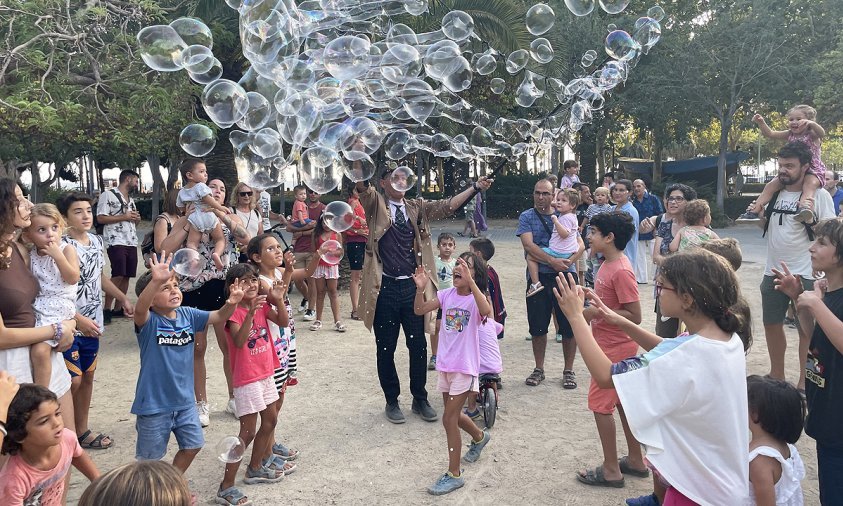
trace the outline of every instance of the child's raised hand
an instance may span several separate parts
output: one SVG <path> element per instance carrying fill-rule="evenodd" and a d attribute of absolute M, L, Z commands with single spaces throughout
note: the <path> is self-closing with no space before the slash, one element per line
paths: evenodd
<path fill-rule="evenodd" d="M 48 255 L 54 259 L 57 259 L 61 256 L 63 256 L 63 253 L 57 241 L 49 241 L 46 245 L 39 249 L 39 253 Z"/>
<path fill-rule="evenodd" d="M 243 282 L 240 278 L 236 278 L 229 287 L 229 296 L 225 303 L 230 304 L 238 304 L 242 299 L 244 295 L 245 291 L 243 286 Z"/>
<path fill-rule="evenodd" d="M 284 261 L 284 265 L 285 271 L 289 273 L 294 271 L 295 259 L 294 254 L 290 251 L 286 251 L 283 256 Z"/>
<path fill-rule="evenodd" d="M 282 301 L 285 294 L 287 290 L 287 284 L 280 280 L 275 280 L 272 285 L 270 291 L 270 295 L 277 301 Z"/>
<path fill-rule="evenodd" d="M 602 301 L 593 289 L 585 288 L 585 298 L 591 302 L 591 306 L 595 308 L 597 312 L 597 316 L 602 319 L 606 323 L 618 327 L 628 320 L 611 309 Z"/>
<path fill-rule="evenodd" d="M 266 295 L 259 295 L 252 300 L 249 307 L 249 312 L 253 314 L 262 307 L 266 302 Z"/>
<path fill-rule="evenodd" d="M 566 277 L 566 273 L 560 272 L 557 277 L 556 282 L 557 286 L 553 288 L 554 294 L 558 304 L 566 317 L 571 318 L 577 315 L 582 315 L 585 297 L 582 287 L 578 285 L 573 277 L 569 276 Z"/>
<path fill-rule="evenodd" d="M 765 121 L 764 120 L 763 116 L 757 113 L 753 115 L 752 120 L 754 123 L 759 124 L 763 123 Z"/>
<path fill-rule="evenodd" d="M 150 270 L 153 281 L 161 282 L 165 282 L 169 280 L 172 274 L 170 267 L 173 258 L 172 254 L 167 255 L 166 251 L 162 251 L 160 256 L 152 255 L 150 258 Z"/>
<path fill-rule="evenodd" d="M 773 268 L 772 272 L 775 277 L 774 280 L 774 288 L 792 299 L 796 300 L 803 291 L 803 286 L 800 280 L 790 272 L 788 267 L 785 262 L 781 262 L 781 270 Z"/>
<path fill-rule="evenodd" d="M 473 287 L 476 285 L 473 274 L 468 266 L 467 262 L 462 258 L 458 256 L 456 265 L 454 269 L 454 273 L 458 273 L 462 278 L 468 280 L 471 287 Z"/>
<path fill-rule="evenodd" d="M 418 289 L 425 289 L 429 282 L 429 277 L 423 266 L 419 265 L 416 270 L 412 277 Z"/>

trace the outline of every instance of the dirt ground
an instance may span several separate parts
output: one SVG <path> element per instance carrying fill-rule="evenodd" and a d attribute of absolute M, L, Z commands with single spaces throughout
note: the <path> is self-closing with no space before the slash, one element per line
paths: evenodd
<path fill-rule="evenodd" d="M 396 360 L 402 384 L 401 404 L 408 421 L 402 425 L 389 424 L 383 415 L 384 399 L 377 380 L 374 339 L 361 323 L 349 320 L 350 302 L 347 291 L 341 294 L 342 314 L 349 331 L 342 335 L 327 328 L 314 333 L 298 318 L 299 385 L 289 388 L 276 433 L 285 443 L 302 451 L 296 472 L 276 485 L 237 485 L 257 504 L 518 504 L 595 505 L 623 504 L 623 499 L 649 493 L 652 480 L 627 477 L 625 489 L 598 489 L 579 484 L 573 475 L 579 469 L 600 463 L 602 456 L 593 417 L 585 405 L 589 374 L 579 356 L 574 365 L 580 387 L 571 391 L 561 389 L 562 349 L 551 337 L 547 350 L 546 381 L 537 387 L 527 387 L 523 382 L 534 366 L 527 330 L 523 285 L 525 264 L 513 221 L 493 221 L 489 233 L 498 250 L 491 263 L 499 273 L 509 315 L 505 339 L 500 342 L 504 366 L 500 408 L 491 441 L 476 464 L 464 464 L 465 487 L 445 497 L 433 498 L 425 489 L 447 469 L 445 434 L 440 423 L 427 423 L 411 413 L 406 348 L 399 344 Z M 104 334 L 91 411 L 91 428 L 113 436 L 114 448 L 90 452 L 102 472 L 134 459 L 136 436 L 131 408 L 139 364 L 138 349 L 129 319 L 116 319 Z M 206 445 L 186 475 L 201 504 L 210 503 L 222 477 L 223 465 L 214 455 L 214 446 L 225 436 L 238 434 L 238 422 L 223 411 L 227 399 L 220 352 L 211 331 L 206 359 L 212 425 L 205 431 Z M 765 247 L 757 228 L 739 227 L 717 232 L 741 240 L 746 261 L 739 272 L 743 290 L 753 309 L 755 342 L 747 357 L 748 373 L 766 374 L 769 365 L 760 317 L 758 286 L 763 272 Z M 808 471 L 803 485 L 807 504 L 819 504 L 814 441 L 804 435 L 797 445 Z M 654 327 L 652 284 L 640 286 L 645 329 Z M 797 378 L 796 331 L 788 328 L 788 378 Z M 75 504 L 88 482 L 78 473 L 73 474 L 68 504 Z M 442 398 L 434 392 L 436 372 L 428 373 L 428 388 L 432 405 L 442 414 Z M 441 230 L 459 231 L 463 222 L 440 222 Z M 468 239 L 459 239 L 457 251 L 468 250 Z M 167 460 L 175 453 L 176 445 L 172 438 Z M 619 452 L 625 452 L 625 442 L 619 433 Z M 293 294 L 292 300 L 297 306 L 301 295 Z"/>

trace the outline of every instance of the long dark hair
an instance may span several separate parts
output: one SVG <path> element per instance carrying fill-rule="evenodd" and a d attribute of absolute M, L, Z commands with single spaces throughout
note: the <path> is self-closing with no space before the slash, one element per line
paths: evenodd
<path fill-rule="evenodd" d="M 466 261 L 467 264 L 470 259 L 472 261 L 473 269 L 473 276 L 474 280 L 481 292 L 487 292 L 488 286 L 488 276 L 487 265 L 481 256 L 471 252 L 463 252 L 459 257 Z"/>
<path fill-rule="evenodd" d="M 17 184 L 13 179 L 5 178 L 0 181 L 0 269 L 7 269 L 11 262 L 11 247 L 15 247 L 14 242 L 6 239 L 7 236 L 15 231 L 14 223 L 18 205 L 15 193 L 15 188 Z"/>
<path fill-rule="evenodd" d="M 323 210 L 316 223 L 312 233 L 312 243 L 315 250 L 316 244 L 319 237 L 325 232 L 327 227 L 325 226 L 324 221 L 325 212 Z"/>

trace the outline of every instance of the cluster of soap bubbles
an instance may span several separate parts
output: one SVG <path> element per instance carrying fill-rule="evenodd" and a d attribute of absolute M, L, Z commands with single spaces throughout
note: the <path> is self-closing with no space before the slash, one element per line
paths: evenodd
<path fill-rule="evenodd" d="M 547 74 L 555 55 L 552 43 L 544 37 L 555 25 L 556 15 L 551 7 L 542 3 L 531 6 L 524 17 L 527 30 L 536 37 L 529 46 L 504 55 L 485 44 L 483 52 L 473 52 L 479 39 L 471 15 L 455 9 L 442 17 L 440 30 L 417 34 L 408 25 L 391 22 L 391 15 L 421 16 L 428 11 L 428 0 L 303 0 L 225 0 L 239 14 L 239 40 L 250 67 L 237 82 L 222 78 L 222 66 L 213 53 L 213 39 L 207 26 L 196 18 L 181 18 L 168 25 L 147 26 L 138 33 L 139 52 L 148 66 L 159 71 L 186 70 L 192 80 L 205 86 L 200 100 L 208 117 L 220 128 L 238 127 L 228 135 L 235 151 L 238 176 L 251 187 L 264 189 L 284 183 L 289 168 L 297 167 L 302 181 L 314 191 L 324 193 L 336 188 L 344 175 L 353 181 L 368 180 L 376 171 L 372 156 L 381 149 L 387 158 L 398 161 L 420 150 L 441 157 L 454 157 L 462 160 L 490 156 L 518 159 L 532 143 L 558 142 L 579 131 L 603 105 L 608 93 L 626 80 L 631 67 L 659 40 L 664 11 L 657 5 L 636 21 L 631 34 L 612 25 L 603 45 L 607 57 L 599 58 L 596 50 L 588 50 L 581 59 L 582 70 L 569 82 Z M 475 75 L 492 76 L 488 84 L 493 94 L 513 93 L 522 117 L 497 117 L 470 103 L 459 94 L 472 86 Z M 211 128 L 194 123 L 181 132 L 180 145 L 192 156 L 202 156 L 214 149 L 215 139 Z M 593 12 L 595 0 L 565 0 L 566 7 L 577 17 Z M 464 134 L 451 136 L 436 129 L 442 118 L 464 125 Z M 599 7 L 609 14 L 621 13 L 629 0 L 598 0 Z M 412 170 L 393 173 L 393 177 L 408 176 L 392 186 L 410 188 Z M 553 110 L 550 114 L 537 112 L 536 103 L 542 98 L 542 110 Z"/>

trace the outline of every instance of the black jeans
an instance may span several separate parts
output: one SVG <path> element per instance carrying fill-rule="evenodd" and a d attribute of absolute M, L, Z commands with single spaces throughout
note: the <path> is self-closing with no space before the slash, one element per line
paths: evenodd
<path fill-rule="evenodd" d="M 376 342 L 377 364 L 379 380 L 387 403 L 396 403 L 401 391 L 394 359 L 400 328 L 403 327 L 409 355 L 410 389 L 414 399 L 427 400 L 427 392 L 425 388 L 427 372 L 427 349 L 424 328 L 424 316 L 414 314 L 413 307 L 416 289 L 413 279 L 403 279 L 399 280 L 383 276 L 382 283 L 376 306 L 373 325 Z"/>

